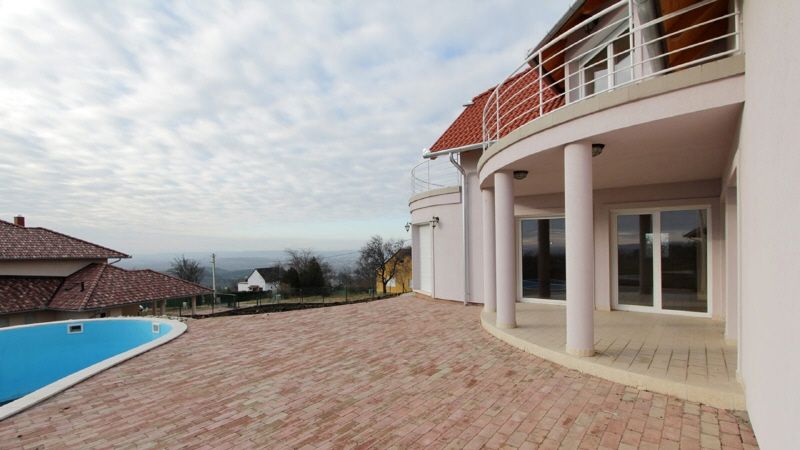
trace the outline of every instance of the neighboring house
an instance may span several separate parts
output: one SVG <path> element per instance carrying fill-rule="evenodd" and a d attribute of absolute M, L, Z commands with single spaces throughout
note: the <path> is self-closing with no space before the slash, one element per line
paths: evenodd
<path fill-rule="evenodd" d="M 275 267 L 261 268 L 254 269 L 245 282 L 241 280 L 238 284 L 238 292 L 257 291 L 277 291 L 280 283 L 281 270 L 280 266 L 273 266 Z"/>
<path fill-rule="evenodd" d="M 163 311 L 166 300 L 177 298 L 193 298 L 212 293 L 207 288 L 150 270 L 125 270 L 117 267 L 108 261 L 131 257 L 126 254 L 43 228 L 26 227 L 24 217 L 15 217 L 14 223 L 0 220 L 0 327 L 58 320 L 113 316 L 138 315 L 140 303 L 154 304 L 160 303 Z"/>
<path fill-rule="evenodd" d="M 496 328 L 515 328 L 517 301 L 565 305 L 567 353 L 590 356 L 595 352 L 594 311 L 630 311 L 687 316 L 724 324 L 724 339 L 737 344 L 736 362 L 754 429 L 765 448 L 790 448 L 795 444 L 800 366 L 797 285 L 792 271 L 800 259 L 800 242 L 792 236 L 798 224 L 800 153 L 795 148 L 800 93 L 794 87 L 800 76 L 800 62 L 793 32 L 800 8 L 790 1 L 577 1 L 507 80 L 475 97 L 425 155 L 426 159 L 412 171 L 413 195 L 410 200 L 414 291 L 435 298 L 484 304 L 485 311 L 496 312 Z"/>
<path fill-rule="evenodd" d="M 395 266 L 395 272 L 393 277 L 389 279 L 386 285 L 386 293 L 402 293 L 409 292 L 411 288 L 412 260 L 410 247 L 403 247 L 390 257 L 386 263 L 387 267 Z M 383 292 L 383 284 L 379 275 L 376 279 L 376 292 Z"/>

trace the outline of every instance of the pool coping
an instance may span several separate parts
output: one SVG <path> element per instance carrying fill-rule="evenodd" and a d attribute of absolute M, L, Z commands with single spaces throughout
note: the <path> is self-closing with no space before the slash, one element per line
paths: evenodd
<path fill-rule="evenodd" d="M 151 318 L 127 317 L 113 317 L 109 318 L 87 319 L 77 319 L 22 325 L 4 328 L 5 330 L 61 323 L 65 324 L 112 320 L 132 320 L 171 325 L 172 329 L 166 334 L 156 339 L 105 359 L 42 387 L 24 396 L 10 402 L 0 407 L 0 421 L 12 416 L 45 400 L 107 369 L 168 342 L 176 338 L 185 332 L 188 326 L 184 323 L 176 320 L 155 317 Z"/>

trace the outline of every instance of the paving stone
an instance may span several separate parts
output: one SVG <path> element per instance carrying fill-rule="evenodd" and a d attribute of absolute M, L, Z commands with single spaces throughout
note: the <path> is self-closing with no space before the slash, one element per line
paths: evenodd
<path fill-rule="evenodd" d="M 533 448 L 690 448 L 755 448 L 756 442 L 745 414 L 727 412 L 587 376 L 514 349 L 484 332 L 479 323 L 480 307 L 403 297 L 369 303 L 260 315 L 191 320 L 188 331 L 178 339 L 107 370 L 0 424 L 0 448 L 206 448 L 210 449 L 273 448 Z"/>

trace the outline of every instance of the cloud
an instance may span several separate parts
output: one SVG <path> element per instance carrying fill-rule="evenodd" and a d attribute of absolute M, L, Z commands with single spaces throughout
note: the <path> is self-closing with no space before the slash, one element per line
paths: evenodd
<path fill-rule="evenodd" d="M 2 2 L 0 13 L 0 216 L 24 213 L 31 223 L 74 231 L 83 237 L 103 236 L 108 244 L 125 243 L 131 253 L 171 247 L 177 235 L 194 237 L 173 250 L 205 250 L 204 240 L 246 248 L 274 239 L 318 241 L 322 228 L 327 239 L 357 241 L 375 233 L 401 236 L 407 213 L 410 168 L 460 111 L 460 105 L 508 74 L 567 6 L 565 0 L 534 2 L 179 2 Z M 147 232 L 146 243 L 129 238 Z"/>

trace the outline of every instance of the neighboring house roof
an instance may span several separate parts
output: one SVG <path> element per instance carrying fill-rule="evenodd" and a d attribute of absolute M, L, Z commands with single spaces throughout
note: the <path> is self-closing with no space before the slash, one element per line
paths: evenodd
<path fill-rule="evenodd" d="M 276 282 L 280 280 L 280 266 L 275 266 L 273 267 L 263 268 L 259 268 L 255 269 L 267 283 L 272 283 Z"/>
<path fill-rule="evenodd" d="M 93 259 L 130 258 L 129 255 L 79 239 L 44 228 L 19 226 L 12 223 L 0 220 L 0 260 L 43 260 L 66 259 Z"/>
<path fill-rule="evenodd" d="M 429 151 L 434 152 L 481 143 L 483 139 L 483 112 L 489 98 L 496 87 L 492 87 L 473 98 L 472 102 L 468 104 L 456 119 L 431 147 Z M 501 137 L 506 135 L 518 127 L 539 117 L 539 96 L 535 95 L 517 94 L 527 89 L 531 89 L 531 94 L 535 92 L 533 86 L 538 83 L 538 75 L 536 71 L 528 69 L 508 79 L 503 85 L 501 99 L 509 99 L 501 108 L 501 115 L 513 109 L 511 115 L 521 114 L 509 125 L 503 124 L 504 128 L 501 133 Z M 559 93 L 548 84 L 548 88 L 543 91 L 542 98 L 544 106 L 542 110 L 546 113 L 558 108 L 564 104 L 564 96 L 556 98 Z M 490 107 L 491 112 L 495 110 Z"/>
<path fill-rule="evenodd" d="M 107 264 L 91 264 L 66 278 L 48 305 L 48 309 L 63 310 L 91 310 L 136 303 L 209 294 L 213 290 L 191 282 L 150 270 L 126 270 Z"/>
<path fill-rule="evenodd" d="M 387 260 L 389 260 L 397 258 L 401 258 L 410 257 L 411 255 L 411 247 L 402 247 L 396 252 Z"/>
<path fill-rule="evenodd" d="M 50 300 L 58 289 L 64 278 L 56 277 L 48 277 L 4 276 L 0 278 L 0 314 L 13 313 L 18 313 L 39 310 L 46 308 Z"/>

